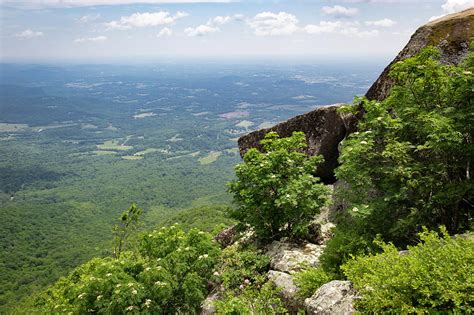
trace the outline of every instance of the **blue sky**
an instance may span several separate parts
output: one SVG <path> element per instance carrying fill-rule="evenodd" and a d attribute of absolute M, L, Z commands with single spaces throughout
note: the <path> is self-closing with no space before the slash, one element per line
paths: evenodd
<path fill-rule="evenodd" d="M 435 17 L 459 11 L 474 5 L 474 0 L 244 0 L 238 1 L 158 0 L 1 0 L 0 53 L 3 61 L 45 61 L 74 60 L 90 62 L 152 60 L 163 58 L 237 58 L 244 59 L 272 57 L 299 58 L 353 58 L 392 57 L 402 48 L 416 28 Z"/>

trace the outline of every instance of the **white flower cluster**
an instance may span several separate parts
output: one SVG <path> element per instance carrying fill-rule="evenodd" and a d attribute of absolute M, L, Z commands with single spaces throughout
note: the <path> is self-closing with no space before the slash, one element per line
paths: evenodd
<path fill-rule="evenodd" d="M 159 281 L 157 281 L 154 283 L 156 286 L 163 287 L 167 286 L 167 283 L 165 282 Z"/>

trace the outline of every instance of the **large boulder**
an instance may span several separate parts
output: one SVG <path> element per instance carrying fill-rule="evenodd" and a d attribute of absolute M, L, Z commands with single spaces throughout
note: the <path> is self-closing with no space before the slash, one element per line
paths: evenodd
<path fill-rule="evenodd" d="M 474 8 L 470 8 L 462 12 L 449 15 L 433 21 L 419 28 L 412 36 L 409 42 L 390 64 L 386 68 L 369 89 L 365 96 L 369 99 L 381 101 L 387 97 L 393 84 L 393 80 L 388 76 L 392 65 L 400 61 L 414 56 L 427 46 L 433 46 L 437 47 L 441 50 L 442 58 L 442 62 L 446 64 L 459 64 L 465 57 L 469 50 L 470 42 L 474 36 Z"/>
<path fill-rule="evenodd" d="M 326 245 L 319 245 L 308 243 L 301 245 L 295 244 L 284 239 L 272 242 L 266 249 L 266 254 L 270 259 L 270 269 L 291 274 L 302 270 L 302 267 L 317 267 L 319 264 L 319 259 Z"/>
<path fill-rule="evenodd" d="M 338 149 L 338 145 L 346 136 L 350 132 L 355 128 L 355 116 L 348 114 L 338 112 L 340 105 L 323 106 L 303 115 L 297 116 L 285 122 L 278 124 L 273 127 L 256 131 L 241 137 L 238 141 L 241 157 L 245 154 L 249 148 L 253 148 L 262 149 L 260 142 L 268 132 L 276 132 L 282 137 L 289 137 L 294 131 L 301 131 L 305 133 L 308 145 L 306 153 L 310 155 L 322 155 L 325 161 L 320 165 L 316 171 L 316 175 L 319 176 L 324 183 L 331 183 L 335 181 L 333 170 L 337 167 L 338 163 L 337 159 L 339 155 Z"/>
<path fill-rule="evenodd" d="M 355 310 L 353 306 L 354 300 L 357 299 L 357 293 L 355 289 L 354 290 L 350 281 L 345 281 L 335 280 L 321 286 L 312 297 L 305 299 L 305 308 L 308 314 L 326 314 L 330 315 L 334 314 L 343 315 L 354 314 Z"/>

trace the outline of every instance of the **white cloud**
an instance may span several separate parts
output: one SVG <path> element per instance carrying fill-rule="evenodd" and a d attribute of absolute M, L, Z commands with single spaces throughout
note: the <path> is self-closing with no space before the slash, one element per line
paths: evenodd
<path fill-rule="evenodd" d="M 356 21 L 322 21 L 317 24 L 310 24 L 300 28 L 298 20 L 294 15 L 284 12 L 277 13 L 267 12 L 263 12 L 258 14 L 248 22 L 249 26 L 254 29 L 256 35 L 262 36 L 281 35 L 290 35 L 299 32 L 309 34 L 337 34 L 341 35 L 354 36 L 362 38 L 378 36 L 380 32 L 377 30 L 363 30 L 359 28 L 360 23 Z"/>
<path fill-rule="evenodd" d="M 133 28 L 154 27 L 158 26 L 174 24 L 178 20 L 189 15 L 185 12 L 178 11 L 175 15 L 171 15 L 170 12 L 164 11 L 160 11 L 158 12 L 153 12 L 135 13 L 129 16 L 122 16 L 119 20 L 106 23 L 107 29 L 116 29 L 121 30 Z"/>
<path fill-rule="evenodd" d="M 336 18 L 349 18 L 354 16 L 358 14 L 358 9 L 354 8 L 349 8 L 342 6 L 338 5 L 332 6 L 334 7 L 324 6 L 322 9 L 323 13 L 327 14 L 325 15 L 330 15 Z"/>
<path fill-rule="evenodd" d="M 351 36 L 356 36 L 361 38 L 374 37 L 379 35 L 379 31 L 375 30 L 361 30 L 354 25 L 358 25 L 358 23 L 344 23 L 340 21 L 333 22 L 331 21 L 322 21 L 316 25 L 308 25 L 303 28 L 303 32 L 310 34 L 337 34 Z"/>
<path fill-rule="evenodd" d="M 348 27 L 350 28 L 345 28 L 341 29 L 339 33 L 343 35 L 356 36 L 360 38 L 366 38 L 375 37 L 379 35 L 379 31 L 377 30 L 361 30 L 355 27 Z"/>
<path fill-rule="evenodd" d="M 311 34 L 333 33 L 335 33 L 341 28 L 342 24 L 341 22 L 322 21 L 317 25 L 307 25 L 304 29 L 305 32 Z"/>
<path fill-rule="evenodd" d="M 233 17 L 234 20 L 237 21 L 243 21 L 245 17 L 243 14 L 234 14 Z"/>
<path fill-rule="evenodd" d="M 155 4 L 178 3 L 221 3 L 232 2 L 232 0 L 2 0 L 0 4 L 18 8 L 31 9 L 35 9 L 61 7 L 78 7 L 91 6 L 114 5 L 122 5 L 145 4 Z"/>
<path fill-rule="evenodd" d="M 255 17 L 248 21 L 248 25 L 253 29 L 256 35 L 261 36 L 269 36 L 286 35 L 290 35 L 298 31 L 298 19 L 294 15 L 284 12 L 275 13 L 271 12 L 261 12 L 255 16 Z"/>
<path fill-rule="evenodd" d="M 101 16 L 101 14 L 91 14 L 89 15 L 85 15 L 79 18 L 77 21 L 81 23 L 87 23 L 92 22 L 98 20 Z"/>
<path fill-rule="evenodd" d="M 39 31 L 34 31 L 30 29 L 28 29 L 20 33 L 16 34 L 15 33 L 15 37 L 22 39 L 28 39 L 32 38 L 45 36 L 44 35 L 44 33 Z"/>
<path fill-rule="evenodd" d="M 157 37 L 171 36 L 173 33 L 172 29 L 168 28 L 169 27 L 164 27 L 157 35 Z"/>
<path fill-rule="evenodd" d="M 343 1 L 342 2 L 351 3 L 394 3 L 422 3 L 431 0 L 341 0 Z M 341 2 L 341 1 L 337 1 L 340 2 Z"/>
<path fill-rule="evenodd" d="M 396 23 L 396 22 L 390 19 L 386 18 L 381 20 L 367 21 L 366 20 L 365 25 L 370 26 L 388 27 L 391 27 L 395 25 Z"/>
<path fill-rule="evenodd" d="M 436 16 L 432 16 L 429 20 L 429 21 L 433 21 L 442 17 L 448 14 L 455 13 L 471 7 L 474 7 L 474 0 L 446 0 L 446 1 L 441 7 L 444 13 L 444 14 Z"/>
<path fill-rule="evenodd" d="M 209 34 L 214 33 L 219 31 L 219 28 L 210 26 L 208 25 L 200 25 L 194 28 L 190 27 L 189 27 L 184 30 L 185 34 L 191 37 L 198 36 L 204 36 Z"/>
<path fill-rule="evenodd" d="M 227 23 L 231 21 L 232 19 L 232 17 L 230 16 L 216 16 L 216 17 L 210 20 L 209 19 L 208 26 L 209 24 L 216 25 L 222 25 Z"/>
<path fill-rule="evenodd" d="M 220 26 L 228 23 L 232 21 L 242 21 L 244 18 L 245 17 L 241 14 L 234 14 L 236 15 L 228 16 L 217 16 L 211 19 L 210 18 L 206 24 L 206 25 L 211 26 Z"/>
<path fill-rule="evenodd" d="M 458 12 L 471 7 L 474 7 L 474 0 L 446 0 L 446 3 L 441 6 L 444 12 L 448 14 Z"/>
<path fill-rule="evenodd" d="M 93 42 L 102 42 L 107 40 L 107 37 L 105 36 L 95 36 L 97 37 L 92 37 L 84 38 L 86 37 L 80 38 L 78 38 L 73 41 L 76 43 Z"/>
<path fill-rule="evenodd" d="M 188 27 L 183 31 L 189 36 L 203 36 L 220 31 L 219 27 L 232 21 L 240 21 L 243 19 L 243 15 L 239 14 L 236 14 L 232 16 L 217 16 L 211 19 L 205 24 L 200 25 L 196 27 Z"/>

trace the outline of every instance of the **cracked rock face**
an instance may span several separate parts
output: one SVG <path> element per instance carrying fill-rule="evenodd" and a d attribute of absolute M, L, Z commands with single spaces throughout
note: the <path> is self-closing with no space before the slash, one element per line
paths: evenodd
<path fill-rule="evenodd" d="M 339 314 L 343 315 L 354 314 L 355 312 L 353 305 L 354 300 L 357 299 L 357 292 L 353 289 L 350 281 L 345 281 L 335 280 L 321 286 L 312 297 L 305 299 L 305 309 L 310 314 L 317 314 L 326 315 Z"/>
<path fill-rule="evenodd" d="M 319 259 L 326 245 L 319 245 L 308 243 L 302 246 L 283 240 L 279 241 L 275 241 L 268 246 L 266 254 L 270 257 L 270 269 L 291 274 L 302 270 L 302 266 L 311 267 L 317 267 L 319 264 Z"/>

